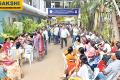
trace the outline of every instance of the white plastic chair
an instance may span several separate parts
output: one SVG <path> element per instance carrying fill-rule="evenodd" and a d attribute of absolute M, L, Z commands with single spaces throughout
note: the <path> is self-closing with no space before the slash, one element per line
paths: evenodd
<path fill-rule="evenodd" d="M 9 51 L 9 55 L 12 59 L 17 61 L 17 63 L 21 63 L 19 61 L 19 57 L 18 50 L 16 49 L 10 49 Z"/>
<path fill-rule="evenodd" d="M 26 45 L 25 47 L 25 51 L 24 56 L 26 62 L 26 59 L 30 60 L 29 61 L 30 67 L 33 61 L 33 47 L 30 45 Z"/>

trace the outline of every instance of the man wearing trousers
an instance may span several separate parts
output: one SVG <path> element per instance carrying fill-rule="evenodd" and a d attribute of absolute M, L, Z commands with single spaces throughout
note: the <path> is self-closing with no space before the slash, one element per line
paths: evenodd
<path fill-rule="evenodd" d="M 48 38 L 48 32 L 46 27 L 43 32 L 44 39 L 45 51 L 45 55 L 47 55 L 48 51 L 47 52 L 48 48 L 48 40 L 49 36 Z"/>
<path fill-rule="evenodd" d="M 61 40 L 61 48 L 63 48 L 63 42 L 65 42 L 65 46 L 67 47 L 67 39 L 70 35 L 69 31 L 66 29 L 64 25 L 63 26 L 60 31 L 61 36 L 60 34 Z"/>
<path fill-rule="evenodd" d="M 59 43 L 59 28 L 57 24 L 54 29 L 54 43 L 57 44 Z"/>

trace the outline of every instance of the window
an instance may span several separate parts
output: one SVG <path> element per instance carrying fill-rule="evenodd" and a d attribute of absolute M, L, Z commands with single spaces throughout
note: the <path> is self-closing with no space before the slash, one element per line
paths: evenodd
<path fill-rule="evenodd" d="M 32 0 L 29 0 L 29 4 L 32 5 Z"/>
<path fill-rule="evenodd" d="M 32 5 L 32 0 L 25 0 L 23 1 L 27 4 Z"/>
<path fill-rule="evenodd" d="M 70 9 L 71 2 L 69 2 L 69 7 Z"/>
<path fill-rule="evenodd" d="M 60 8 L 60 2 L 55 2 L 55 8 Z"/>
<path fill-rule="evenodd" d="M 46 1 L 46 8 L 50 8 L 51 6 L 51 1 Z"/>

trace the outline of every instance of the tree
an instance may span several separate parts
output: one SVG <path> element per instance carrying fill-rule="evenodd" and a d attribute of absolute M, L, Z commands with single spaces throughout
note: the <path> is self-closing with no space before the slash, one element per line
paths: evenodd
<path fill-rule="evenodd" d="M 119 12 L 120 6 L 117 5 L 120 5 L 120 0 L 89 0 L 88 2 L 84 0 L 74 0 L 71 5 L 71 8 L 78 8 L 79 6 L 80 10 L 81 17 L 80 20 L 81 22 L 83 27 L 87 29 L 87 30 L 99 32 L 98 33 L 103 36 L 103 38 L 107 39 L 108 40 L 109 38 L 109 41 L 112 37 L 116 39 L 117 40 L 119 40 L 120 39 L 119 30 L 117 25 L 116 16 L 119 15 L 120 15 L 120 10 Z M 115 36 L 112 36 L 113 35 Z"/>
<path fill-rule="evenodd" d="M 80 0 L 73 0 L 71 4 L 70 5 L 71 8 L 80 8 Z"/>
<path fill-rule="evenodd" d="M 23 32 L 28 33 L 30 33 L 34 31 L 38 28 L 38 23 L 33 21 L 32 19 L 26 18 L 22 21 L 23 23 Z"/>
<path fill-rule="evenodd" d="M 80 19 L 82 27 L 86 28 L 87 30 L 91 30 L 93 27 L 94 22 L 94 18 L 95 10 L 97 5 L 97 1 L 91 0 L 90 1 L 84 0 L 74 0 L 71 4 L 71 8 L 80 8 L 81 19 L 80 17 Z"/>

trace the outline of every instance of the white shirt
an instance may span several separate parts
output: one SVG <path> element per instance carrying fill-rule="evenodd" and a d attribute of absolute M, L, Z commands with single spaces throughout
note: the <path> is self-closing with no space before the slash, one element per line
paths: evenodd
<path fill-rule="evenodd" d="M 117 75 L 120 71 L 120 60 L 116 60 L 112 62 L 106 67 L 106 69 L 104 71 L 105 74 L 107 74 L 107 79 L 105 80 L 117 80 L 113 78 L 117 77 Z"/>
<path fill-rule="evenodd" d="M 96 36 L 94 35 L 96 34 L 92 34 L 90 38 L 92 40 L 94 40 Z"/>
<path fill-rule="evenodd" d="M 73 43 L 73 48 L 77 50 L 81 47 L 83 47 L 83 45 L 81 44 L 79 44 L 76 42 Z"/>
<path fill-rule="evenodd" d="M 44 34 L 47 41 L 49 37 L 48 35 L 48 31 L 46 29 L 44 32 L 43 30 L 43 36 Z"/>
<path fill-rule="evenodd" d="M 89 39 L 90 39 L 90 35 L 86 35 L 86 38 Z"/>
<path fill-rule="evenodd" d="M 90 79 L 90 75 L 92 75 L 92 71 L 89 70 L 91 70 L 89 66 L 85 64 L 83 66 L 82 64 L 82 68 L 81 66 L 78 72 L 77 71 L 77 76 L 82 78 L 82 80 L 90 80 L 89 77 Z"/>
<path fill-rule="evenodd" d="M 54 30 L 54 35 L 58 35 L 59 31 L 59 27 L 55 27 Z"/>
<path fill-rule="evenodd" d="M 72 77 L 79 77 L 83 79 L 81 80 L 92 80 L 94 77 L 93 71 L 91 69 L 87 64 L 85 64 L 81 66 L 78 72 L 74 72 L 71 76 Z"/>
<path fill-rule="evenodd" d="M 107 43 L 105 43 L 104 46 L 103 50 L 107 50 L 107 52 L 111 52 L 111 46 Z"/>
<path fill-rule="evenodd" d="M 68 30 L 66 29 L 61 29 L 61 38 L 67 38 L 70 34 Z"/>
<path fill-rule="evenodd" d="M 73 35 L 76 36 L 78 35 L 79 31 L 79 29 L 75 28 L 73 28 Z"/>

